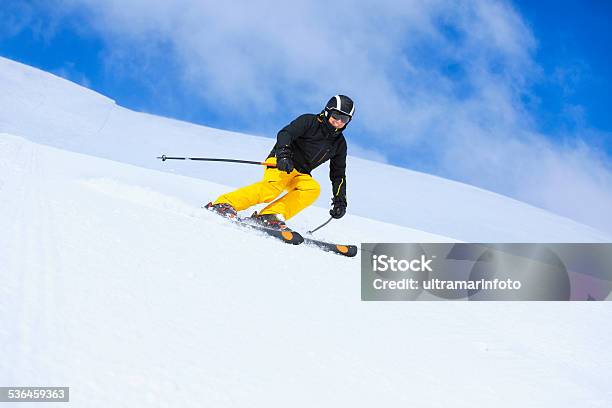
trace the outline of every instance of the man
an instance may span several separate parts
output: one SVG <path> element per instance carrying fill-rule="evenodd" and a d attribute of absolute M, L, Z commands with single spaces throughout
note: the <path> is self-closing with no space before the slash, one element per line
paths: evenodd
<path fill-rule="evenodd" d="M 347 206 L 346 193 L 346 179 L 345 170 L 346 166 L 347 144 L 342 133 L 354 115 L 354 102 L 346 95 L 336 95 L 330 99 L 320 114 L 303 114 L 279 131 L 276 143 L 265 162 L 276 166 L 276 168 L 269 167 L 264 170 L 264 176 L 261 181 L 220 196 L 213 203 L 209 203 L 205 207 L 229 218 L 235 218 L 240 211 L 260 203 L 271 203 L 258 213 L 253 215 L 250 219 L 265 226 L 278 229 L 287 229 L 285 222 L 313 203 L 318 198 L 320 191 L 319 183 L 309 174 L 317 167 L 330 160 L 330 178 L 333 191 L 331 216 L 338 219 L 345 215 Z M 277 199 L 285 189 L 288 193 Z"/>

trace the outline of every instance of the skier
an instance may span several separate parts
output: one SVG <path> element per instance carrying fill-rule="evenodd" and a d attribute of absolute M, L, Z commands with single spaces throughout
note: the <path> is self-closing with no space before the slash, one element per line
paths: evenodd
<path fill-rule="evenodd" d="M 320 184 L 309 174 L 316 168 L 330 159 L 330 178 L 332 185 L 332 207 L 329 213 L 334 218 L 339 219 L 345 215 L 347 206 L 346 193 L 346 178 L 345 171 L 346 165 L 347 145 L 343 133 L 354 114 L 354 103 L 347 95 L 335 95 L 328 102 L 320 114 L 302 114 L 278 132 L 277 141 L 264 163 L 275 164 L 276 168 L 266 167 L 262 180 L 218 197 L 215 201 L 206 205 L 207 208 L 229 218 L 237 218 L 237 212 L 260 203 L 271 203 L 258 213 L 254 213 L 251 218 L 255 222 L 267 227 L 284 230 L 288 229 L 285 222 L 313 203 L 320 195 Z M 285 189 L 288 193 L 277 199 Z"/>

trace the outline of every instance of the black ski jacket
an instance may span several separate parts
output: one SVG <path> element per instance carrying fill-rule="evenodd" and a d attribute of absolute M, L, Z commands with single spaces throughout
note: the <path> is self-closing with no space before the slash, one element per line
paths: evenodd
<path fill-rule="evenodd" d="M 346 200 L 346 177 L 345 172 L 346 166 L 347 144 L 342 132 L 344 128 L 337 130 L 327 122 L 322 114 L 303 114 L 279 131 L 277 137 L 277 142 L 268 157 L 276 156 L 276 149 L 287 145 L 292 150 L 294 167 L 297 171 L 307 174 L 326 161 L 330 159 L 330 177 L 334 197 L 338 196 Z"/>

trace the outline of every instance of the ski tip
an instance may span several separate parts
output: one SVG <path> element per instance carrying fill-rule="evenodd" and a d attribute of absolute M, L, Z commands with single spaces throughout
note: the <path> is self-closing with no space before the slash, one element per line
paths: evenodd
<path fill-rule="evenodd" d="M 352 257 L 356 256 L 357 252 L 357 247 L 353 245 L 336 245 L 336 248 L 339 253 L 348 257 Z"/>
<path fill-rule="evenodd" d="M 287 230 L 285 230 L 281 232 L 281 237 L 287 242 L 288 242 L 298 245 L 296 244 L 301 244 L 303 241 L 303 237 L 302 239 L 301 235 L 293 231 Z"/>

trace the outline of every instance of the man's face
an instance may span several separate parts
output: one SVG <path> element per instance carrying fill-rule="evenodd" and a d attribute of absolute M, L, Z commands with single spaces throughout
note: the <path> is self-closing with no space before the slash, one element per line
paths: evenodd
<path fill-rule="evenodd" d="M 337 129 L 342 129 L 340 128 L 344 127 L 345 123 L 340 120 L 334 119 L 334 118 L 330 116 L 328 121 L 333 127 Z"/>
<path fill-rule="evenodd" d="M 340 129 L 345 126 L 348 122 L 350 118 L 346 115 L 340 114 L 336 112 L 332 112 L 329 117 L 328 121 L 334 128 L 339 129 Z"/>

